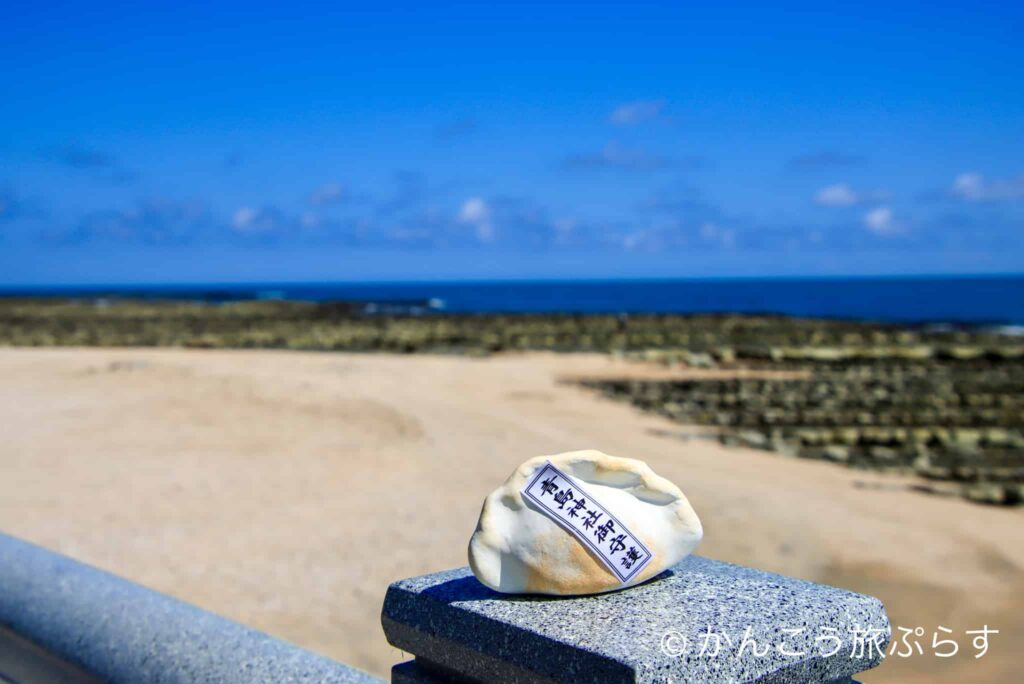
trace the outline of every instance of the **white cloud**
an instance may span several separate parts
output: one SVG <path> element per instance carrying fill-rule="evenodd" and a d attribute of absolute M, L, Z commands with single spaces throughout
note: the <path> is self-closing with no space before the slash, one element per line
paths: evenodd
<path fill-rule="evenodd" d="M 554 220 L 551 225 L 554 231 L 556 242 L 566 242 L 570 240 L 574 232 L 577 228 L 578 224 L 577 220 L 573 218 L 563 217 Z"/>
<path fill-rule="evenodd" d="M 838 183 L 821 188 L 814 196 L 814 202 L 820 206 L 833 207 L 848 207 L 863 203 L 883 201 L 889 198 L 889 193 L 883 190 L 857 192 L 846 183 Z"/>
<path fill-rule="evenodd" d="M 720 242 L 723 247 L 727 249 L 732 249 L 736 245 L 735 230 L 729 229 L 721 232 Z"/>
<path fill-rule="evenodd" d="M 662 156 L 627 147 L 613 140 L 596 153 L 588 153 L 572 155 L 566 159 L 564 164 L 566 168 L 578 170 L 588 170 L 619 169 L 623 170 L 645 172 L 661 170 L 672 166 L 673 160 Z"/>
<path fill-rule="evenodd" d="M 730 249 L 736 246 L 736 233 L 734 229 L 724 229 L 718 225 L 712 222 L 704 222 L 700 228 L 700 237 L 707 242 L 718 242 L 723 248 Z"/>
<path fill-rule="evenodd" d="M 994 201 L 1024 198 L 1024 175 L 1008 179 L 997 179 L 989 181 L 982 175 L 976 172 L 965 172 L 956 176 L 949 192 L 957 198 L 968 201 Z"/>
<path fill-rule="evenodd" d="M 822 206 L 839 207 L 852 206 L 858 202 L 858 195 L 846 183 L 841 183 L 828 186 L 821 189 L 815 194 L 814 202 Z"/>
<path fill-rule="evenodd" d="M 481 223 L 476 226 L 476 237 L 482 242 L 491 242 L 495 237 L 495 232 L 492 224 L 486 221 L 485 223 Z"/>
<path fill-rule="evenodd" d="M 241 207 L 233 213 L 231 224 L 234 229 L 241 232 L 246 232 L 251 226 L 258 215 L 258 211 L 250 207 Z"/>
<path fill-rule="evenodd" d="M 664 107 L 664 100 L 639 100 L 620 105 L 613 110 L 609 116 L 609 122 L 618 125 L 630 125 L 657 118 L 661 113 Z"/>
<path fill-rule="evenodd" d="M 628 250 L 633 250 L 641 245 L 645 237 L 645 231 L 636 231 L 622 237 L 622 246 Z"/>
<path fill-rule="evenodd" d="M 236 210 L 232 216 L 230 226 L 234 231 L 240 234 L 253 235 L 269 234 L 280 230 L 292 224 L 281 212 L 273 208 L 256 209 L 246 206 Z"/>
<path fill-rule="evenodd" d="M 459 220 L 465 223 L 475 223 L 489 219 L 490 215 L 490 209 L 485 200 L 479 197 L 473 197 L 465 201 L 462 205 L 459 212 Z"/>
<path fill-rule="evenodd" d="M 966 172 L 958 175 L 954 180 L 951 191 L 954 195 L 964 199 L 974 200 L 981 199 L 983 194 L 984 184 L 983 178 L 980 174 L 973 172 Z"/>
<path fill-rule="evenodd" d="M 886 206 L 882 206 L 869 211 L 864 214 L 863 219 L 865 227 L 870 231 L 878 235 L 891 235 L 900 231 L 900 226 L 895 222 L 892 210 Z"/>
<path fill-rule="evenodd" d="M 346 193 L 343 185 L 335 182 L 330 182 L 324 184 L 312 192 L 309 199 L 311 204 L 318 206 L 337 203 L 343 199 Z"/>
<path fill-rule="evenodd" d="M 714 240 L 718 235 L 719 230 L 717 225 L 711 222 L 705 222 L 700 229 L 700 235 L 705 240 Z"/>
<path fill-rule="evenodd" d="M 492 213 L 490 207 L 484 199 L 479 197 L 474 197 L 466 200 L 461 206 L 458 213 L 458 219 L 461 223 L 474 226 L 477 239 L 482 242 L 491 242 L 495 237 L 495 230 L 491 218 Z"/>

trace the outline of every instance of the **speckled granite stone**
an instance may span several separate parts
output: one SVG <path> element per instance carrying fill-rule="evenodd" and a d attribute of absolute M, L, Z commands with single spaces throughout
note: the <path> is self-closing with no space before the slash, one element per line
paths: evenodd
<path fill-rule="evenodd" d="M 418 659 L 414 661 L 407 661 L 394 666 L 391 673 L 391 684 L 448 684 L 459 681 L 457 673 L 439 671 L 437 668 L 432 668 L 430 664 Z"/>
<path fill-rule="evenodd" d="M 476 680 L 511 682 L 822 682 L 841 681 L 879 664 L 891 631 L 884 608 L 878 599 L 844 590 L 698 557 L 691 556 L 647 584 L 609 594 L 567 598 L 501 595 L 481 585 L 467 567 L 396 582 L 388 590 L 381 619 L 389 642 L 405 651 Z M 748 627 L 758 650 L 759 656 L 742 644 Z M 718 656 L 711 657 L 715 639 L 705 636 L 709 631 L 722 639 Z M 857 640 L 867 647 L 860 653 L 854 652 Z"/>
<path fill-rule="evenodd" d="M 0 624 L 57 657 L 107 682 L 133 684 L 150 681 L 169 684 L 216 683 L 311 682 L 358 684 L 381 681 L 364 673 L 89 566 L 0 533 Z"/>

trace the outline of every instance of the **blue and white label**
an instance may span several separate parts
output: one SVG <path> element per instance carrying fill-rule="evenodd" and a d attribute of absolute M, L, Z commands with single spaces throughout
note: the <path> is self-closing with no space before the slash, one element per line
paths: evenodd
<path fill-rule="evenodd" d="M 597 556 L 604 564 L 623 583 L 630 581 L 651 561 L 653 555 L 642 542 L 623 525 L 608 509 L 599 502 L 575 480 L 548 462 L 534 474 L 522 491 L 522 495 L 540 507 L 541 511 L 574 536 Z"/>

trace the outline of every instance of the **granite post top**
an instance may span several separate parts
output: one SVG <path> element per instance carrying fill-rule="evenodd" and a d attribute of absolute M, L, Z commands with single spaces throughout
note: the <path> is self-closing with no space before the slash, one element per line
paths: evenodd
<path fill-rule="evenodd" d="M 195 682 L 242 683 L 312 682 L 346 684 L 367 684 L 381 681 L 365 673 L 67 557 L 0 533 L 0 648 L 0 666 L 5 665 L 2 655 L 11 652 L 10 643 L 30 645 L 18 652 L 43 653 L 53 666 L 76 672 L 74 681 L 191 683 Z M 35 675 L 20 681 L 40 681 Z M 58 681 L 72 681 L 71 677 L 61 677 Z"/>
<path fill-rule="evenodd" d="M 496 593 L 478 582 L 467 567 L 394 582 L 388 589 L 381 618 L 388 642 L 422 660 L 481 681 L 541 682 L 599 681 L 604 682 L 839 682 L 879 664 L 892 632 L 882 603 L 874 597 L 691 555 L 650 582 L 613 593 L 583 597 L 515 596 Z"/>

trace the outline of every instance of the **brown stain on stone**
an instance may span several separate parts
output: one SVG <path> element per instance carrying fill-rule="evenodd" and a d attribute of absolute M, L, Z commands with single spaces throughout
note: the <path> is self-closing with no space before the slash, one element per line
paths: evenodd
<path fill-rule="evenodd" d="M 536 548 L 538 552 L 537 560 L 527 564 L 526 589 L 528 593 L 579 595 L 601 593 L 621 588 L 622 584 L 617 577 L 589 547 L 565 531 L 558 528 L 538 538 Z M 652 560 L 630 584 L 639 584 L 658 575 L 666 569 L 665 560 L 658 546 L 642 536 L 641 540 L 652 554 Z"/>
<path fill-rule="evenodd" d="M 586 594 L 610 590 L 618 586 L 618 580 L 586 546 L 561 528 L 550 531 L 538 538 L 536 546 L 537 554 L 536 560 L 528 565 L 527 582 L 527 591 L 531 593 Z"/>

